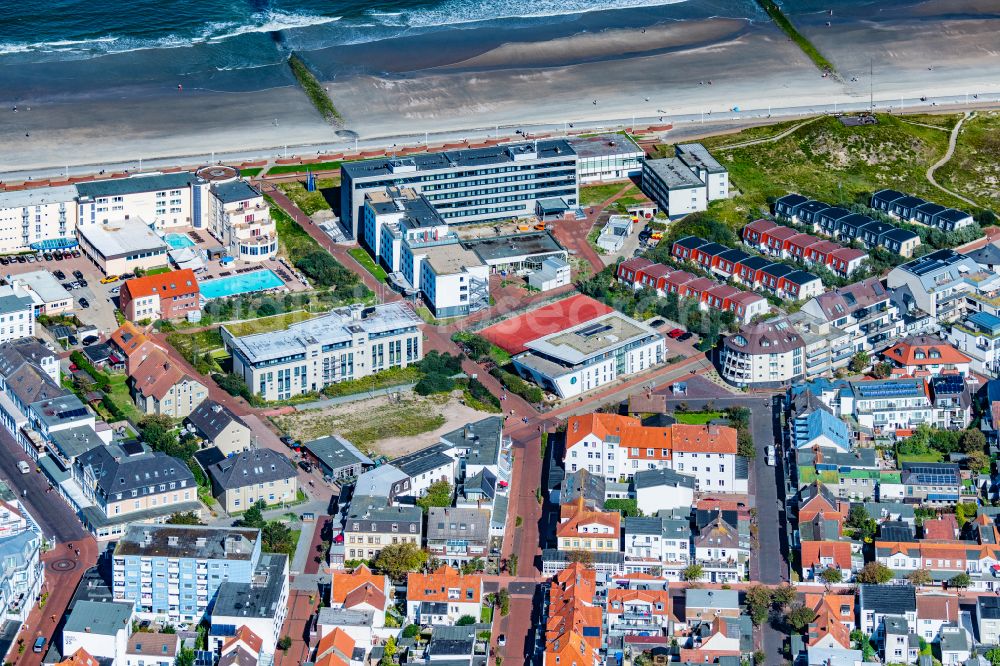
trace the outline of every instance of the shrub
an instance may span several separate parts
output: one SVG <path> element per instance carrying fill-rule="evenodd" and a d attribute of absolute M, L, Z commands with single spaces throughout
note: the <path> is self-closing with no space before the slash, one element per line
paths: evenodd
<path fill-rule="evenodd" d="M 509 391 L 520 396 L 530 403 L 541 403 L 544 399 L 544 393 L 540 388 L 529 383 L 517 375 L 503 370 L 499 368 L 493 368 L 489 373 L 500 381 Z"/>

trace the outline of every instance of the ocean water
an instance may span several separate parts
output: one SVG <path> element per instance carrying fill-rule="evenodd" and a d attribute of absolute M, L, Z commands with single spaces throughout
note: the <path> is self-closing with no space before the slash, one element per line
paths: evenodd
<path fill-rule="evenodd" d="M 696 0 L 241 0 L 131 0 L 125 4 L 117 0 L 23 0 L 7 3 L 0 17 L 0 58 L 14 55 L 19 63 L 84 58 L 154 48 L 184 48 L 206 43 L 217 43 L 257 34 L 268 34 L 282 49 L 311 49 L 344 44 L 358 44 L 406 34 L 419 34 L 441 28 L 506 19 L 513 20 L 571 16 L 593 11 L 661 6 Z"/>

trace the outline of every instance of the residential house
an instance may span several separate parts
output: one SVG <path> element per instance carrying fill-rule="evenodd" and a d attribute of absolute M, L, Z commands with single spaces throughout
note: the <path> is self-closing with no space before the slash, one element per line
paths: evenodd
<path fill-rule="evenodd" d="M 976 616 L 979 642 L 986 645 L 997 645 L 1000 641 L 1000 597 L 989 595 L 980 595 L 976 601 Z"/>
<path fill-rule="evenodd" d="M 953 322 L 947 333 L 947 340 L 961 353 L 969 358 L 969 368 L 976 373 L 992 377 L 1000 375 L 1000 317 L 990 313 L 981 311 L 967 315 L 964 320 Z"/>
<path fill-rule="evenodd" d="M 906 310 L 917 308 L 942 321 L 948 321 L 960 318 L 966 310 L 965 293 L 977 290 L 977 281 L 972 278 L 981 274 L 981 269 L 973 259 L 949 249 L 941 249 L 896 267 L 887 274 L 886 283 L 890 289 L 901 289 L 902 301 Z"/>
<path fill-rule="evenodd" d="M 900 616 L 887 616 L 883 619 L 882 630 L 879 637 L 880 653 L 884 663 L 894 663 L 915 664 L 920 650 L 919 637 L 910 629 L 910 623 L 906 617 Z"/>
<path fill-rule="evenodd" d="M 208 389 L 204 384 L 188 374 L 180 367 L 161 349 L 155 349 L 130 373 L 132 397 L 138 408 L 146 414 L 164 415 L 180 419 L 188 416 L 204 400 L 208 397 Z"/>
<path fill-rule="evenodd" d="M 701 528 L 692 540 L 694 562 L 701 565 L 706 581 L 726 583 L 742 581 L 748 574 L 750 549 L 744 546 L 737 527 L 725 521 L 720 513 L 709 524 Z"/>
<path fill-rule="evenodd" d="M 917 595 L 917 621 L 915 629 L 916 633 L 927 642 L 931 642 L 938 636 L 943 627 L 960 622 L 960 606 L 955 595 L 948 593 L 935 593 Z"/>
<path fill-rule="evenodd" d="M 392 464 L 383 464 L 360 474 L 355 481 L 354 494 L 358 495 L 383 498 L 387 504 L 395 504 L 399 498 L 412 497 L 412 482 L 409 476 Z"/>
<path fill-rule="evenodd" d="M 285 554 L 271 553 L 261 553 L 250 580 L 225 580 L 219 585 L 210 613 L 209 644 L 213 647 L 231 640 L 235 627 L 237 638 L 241 632 L 248 631 L 259 641 L 257 651 L 262 659 L 271 659 L 275 653 L 288 608 L 289 584 L 289 559 Z"/>
<path fill-rule="evenodd" d="M 566 475 L 561 484 L 558 498 L 553 501 L 558 504 L 574 504 L 581 498 L 588 509 L 602 509 L 607 498 L 607 486 L 604 477 L 593 473 L 585 469 L 581 469 Z"/>
<path fill-rule="evenodd" d="M 905 374 L 914 376 L 922 372 L 932 375 L 947 374 L 969 375 L 971 358 L 940 338 L 928 335 L 921 335 L 904 338 L 881 353 L 882 358 L 896 368 L 902 369 Z"/>
<path fill-rule="evenodd" d="M 853 562 L 852 543 L 848 541 L 802 541 L 800 548 L 802 580 L 822 581 L 824 572 L 831 569 L 836 570 L 840 575 L 840 581 L 834 582 L 850 582 L 853 578 L 855 568 Z M 862 559 L 859 552 L 859 564 Z"/>
<path fill-rule="evenodd" d="M 446 564 L 456 566 L 475 560 L 483 560 L 489 555 L 490 543 L 490 516 L 489 511 L 471 507 L 431 507 L 428 512 L 427 525 L 427 548 L 431 555 Z"/>
<path fill-rule="evenodd" d="M 545 628 L 543 666 L 600 665 L 602 660 L 599 654 L 603 639 L 602 608 L 596 604 L 596 572 L 577 562 L 571 564 L 555 575 L 549 585 L 547 605 L 545 612 Z"/>
<path fill-rule="evenodd" d="M 152 351 L 160 347 L 153 341 L 131 321 L 124 321 L 120 327 L 113 332 L 110 338 L 111 345 L 125 358 L 126 373 L 131 375 Z"/>
<path fill-rule="evenodd" d="M 225 406 L 211 399 L 204 399 L 186 418 L 187 423 L 195 428 L 196 432 L 218 449 L 223 455 L 228 456 L 251 448 L 254 441 L 254 436 L 248 424 L 240 417 Z"/>
<path fill-rule="evenodd" d="M 961 479 L 959 465 L 951 463 L 925 463 L 903 462 L 902 467 L 901 481 L 906 489 L 905 501 L 920 504 L 953 504 L 958 501 L 961 490 Z"/>
<path fill-rule="evenodd" d="M 855 597 L 849 594 L 818 593 L 805 593 L 804 604 L 816 613 L 816 617 L 810 624 L 806 633 L 806 643 L 808 647 L 835 648 L 851 649 L 850 633 L 855 629 Z"/>
<path fill-rule="evenodd" d="M 917 615 L 916 596 L 914 587 L 910 585 L 885 585 L 863 584 L 858 586 L 858 628 L 864 633 L 877 639 L 881 638 L 883 621 L 887 617 L 901 617 L 916 627 Z"/>
<path fill-rule="evenodd" d="M 941 657 L 942 666 L 958 666 L 967 662 L 971 655 L 974 643 L 971 635 L 965 627 L 953 623 L 942 627 L 937 640 L 937 647 Z"/>
<path fill-rule="evenodd" d="M 132 632 L 133 609 L 129 604 L 100 602 L 85 600 L 78 600 L 67 614 L 62 632 L 62 654 L 72 654 L 81 649 L 96 658 L 110 660 L 114 666 L 122 662 L 121 658 L 125 655 L 129 638 Z"/>
<path fill-rule="evenodd" d="M 430 573 L 409 573 L 407 577 L 407 618 L 412 622 L 423 625 L 453 625 L 463 616 L 471 616 L 477 620 L 480 616 L 483 592 L 483 584 L 482 577 L 474 574 L 464 575 L 450 566 L 444 565 Z"/>
<path fill-rule="evenodd" d="M 668 589 L 653 590 L 612 588 L 608 590 L 605 617 L 606 632 L 608 637 L 632 635 L 667 637 L 674 635 L 674 628 L 679 622 L 673 611 L 673 603 Z"/>
<path fill-rule="evenodd" d="M 878 278 L 868 278 L 858 282 L 826 292 L 806 302 L 801 311 L 813 316 L 845 332 L 850 338 L 850 348 L 843 351 L 848 362 L 855 351 L 871 351 L 882 348 L 902 333 L 903 317 L 892 301 L 889 292 Z"/>
<path fill-rule="evenodd" d="M 653 516 L 625 517 L 623 529 L 624 538 L 625 568 L 627 573 L 659 574 L 660 578 L 673 581 L 680 581 L 682 572 L 691 562 L 691 528 L 688 520 Z"/>
<path fill-rule="evenodd" d="M 360 666 L 364 658 L 364 652 L 362 648 L 361 659 L 355 659 L 355 652 L 358 648 L 357 642 L 344 629 L 336 628 L 330 633 L 321 638 L 316 649 L 316 656 L 314 660 L 314 666 Z"/>
<path fill-rule="evenodd" d="M 740 592 L 736 590 L 715 589 L 707 588 L 687 588 L 685 592 L 685 622 L 690 625 L 696 621 L 709 622 L 718 616 L 737 618 L 741 615 Z"/>
<path fill-rule="evenodd" d="M 412 497 L 422 497 L 434 483 L 443 481 L 447 483 L 454 489 L 458 466 L 456 458 L 447 454 L 448 444 L 438 443 L 430 446 L 393 459 L 392 464 L 409 478 Z"/>
<path fill-rule="evenodd" d="M 218 666 L 257 666 L 262 656 L 261 652 L 263 644 L 262 639 L 251 631 L 247 626 L 243 625 L 237 629 L 233 635 L 225 639 L 217 650 L 219 657 Z"/>
<path fill-rule="evenodd" d="M 142 321 L 168 320 L 188 317 L 190 313 L 200 312 L 200 291 L 197 278 L 191 268 L 133 278 L 125 281 L 120 290 L 120 308 L 128 321 Z"/>
<path fill-rule="evenodd" d="M 851 436 L 846 423 L 826 410 L 818 409 L 804 415 L 797 415 L 790 426 L 791 443 L 795 449 L 832 449 L 841 453 L 848 453 L 851 449 Z"/>
<path fill-rule="evenodd" d="M 633 475 L 633 485 L 638 508 L 644 515 L 654 515 L 659 511 L 664 510 L 668 511 L 693 506 L 696 481 L 695 477 L 680 473 L 668 468 L 640 470 Z M 590 473 L 581 469 L 581 473 Z"/>
<path fill-rule="evenodd" d="M 352 499 L 344 523 L 344 558 L 348 560 L 362 559 L 369 560 L 377 556 L 385 545 L 401 543 L 412 543 L 418 546 L 422 543 L 423 512 L 416 506 L 391 506 L 384 497 L 365 495 L 354 495 Z"/>
<path fill-rule="evenodd" d="M 212 483 L 213 495 L 229 514 L 245 511 L 261 500 L 268 506 L 291 504 L 298 500 L 298 475 L 295 465 L 285 456 L 271 449 L 249 449 L 233 454 L 209 467 L 208 472 Z"/>
<path fill-rule="evenodd" d="M 154 452 L 142 443 L 132 441 L 93 448 L 79 456 L 73 468 L 73 477 L 91 504 L 81 509 L 82 521 L 99 540 L 125 534 L 129 525 L 135 523 L 162 522 L 175 513 L 193 512 L 199 514 L 202 506 L 197 498 L 197 485 L 191 471 L 184 463 L 161 452 Z"/>
<path fill-rule="evenodd" d="M 385 627 L 385 613 L 392 602 L 392 586 L 387 576 L 373 573 L 366 565 L 362 564 L 353 571 L 334 571 L 331 576 L 329 603 L 330 608 L 342 608 L 347 610 L 373 612 L 373 627 Z"/>
<path fill-rule="evenodd" d="M 128 639 L 125 656 L 125 666 L 173 666 L 174 662 L 180 651 L 180 637 L 175 633 L 167 634 L 163 633 L 137 632 Z"/>

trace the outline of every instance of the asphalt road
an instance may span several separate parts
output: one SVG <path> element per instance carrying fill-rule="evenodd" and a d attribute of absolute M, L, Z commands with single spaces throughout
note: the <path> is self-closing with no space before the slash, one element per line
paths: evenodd
<path fill-rule="evenodd" d="M 741 397 L 708 399 L 668 399 L 667 403 L 670 408 L 685 402 L 689 410 L 700 410 L 710 406 L 717 409 L 733 406 L 749 407 L 751 414 L 750 425 L 757 454 L 752 464 L 749 493 L 756 511 L 757 541 L 751 549 L 750 575 L 752 580 L 768 584 L 777 584 L 788 581 L 788 564 L 781 544 L 785 542 L 784 515 L 784 484 L 779 481 L 783 476 L 780 452 L 776 457 L 776 467 L 768 466 L 764 449 L 780 440 L 780 420 L 778 407 L 773 403 L 781 398 Z M 762 627 L 762 646 L 768 666 L 783 664 L 785 660 L 781 653 L 783 635 L 768 624 Z"/>
<path fill-rule="evenodd" d="M 57 491 L 46 492 L 49 486 L 48 479 L 41 473 L 35 471 L 36 466 L 5 428 L 0 428 L 0 475 L 20 497 L 21 501 L 41 527 L 46 538 L 61 543 L 84 539 L 88 534 L 74 512 Z M 31 466 L 31 472 L 23 475 L 17 467 L 17 461 L 26 460 Z"/>

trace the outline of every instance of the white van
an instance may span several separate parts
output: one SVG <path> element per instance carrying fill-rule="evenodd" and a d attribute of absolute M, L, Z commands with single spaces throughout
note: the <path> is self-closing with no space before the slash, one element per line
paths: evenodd
<path fill-rule="evenodd" d="M 30 465 L 25 461 L 18 461 L 17 465 L 19 470 L 22 474 L 26 474 L 30 472 Z"/>
<path fill-rule="evenodd" d="M 775 457 L 775 447 L 771 445 L 766 447 L 766 461 L 769 466 L 775 466 L 776 462 Z"/>

